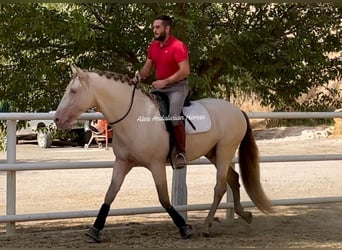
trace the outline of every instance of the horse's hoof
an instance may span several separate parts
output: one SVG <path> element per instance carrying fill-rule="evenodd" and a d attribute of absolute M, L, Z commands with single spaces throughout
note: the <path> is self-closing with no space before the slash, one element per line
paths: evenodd
<path fill-rule="evenodd" d="M 243 221 L 244 220 L 249 224 L 251 224 L 253 220 L 253 216 L 251 212 L 245 212 L 243 217 L 242 215 L 242 217 Z"/>
<path fill-rule="evenodd" d="M 201 232 L 200 235 L 201 237 L 208 238 L 210 237 L 210 234 L 206 232 Z"/>
<path fill-rule="evenodd" d="M 88 232 L 85 233 L 86 236 L 88 236 L 89 242 L 99 243 L 102 242 L 102 239 L 100 235 L 100 231 L 94 227 L 90 227 L 92 228 L 89 228 Z"/>
<path fill-rule="evenodd" d="M 220 223 L 222 222 L 220 220 L 219 217 L 215 217 L 214 216 L 213 221 Z"/>
<path fill-rule="evenodd" d="M 184 225 L 186 226 L 182 226 L 180 229 L 180 234 L 183 239 L 187 239 L 191 237 L 192 235 L 193 227 L 190 225 Z"/>

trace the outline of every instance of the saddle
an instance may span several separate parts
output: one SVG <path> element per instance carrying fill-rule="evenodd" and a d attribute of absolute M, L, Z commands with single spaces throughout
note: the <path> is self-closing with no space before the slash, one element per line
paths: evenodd
<path fill-rule="evenodd" d="M 194 101 L 190 101 L 189 96 L 187 96 L 184 102 L 183 107 L 181 114 L 182 120 L 185 124 L 185 134 L 192 134 L 204 132 L 208 131 L 211 127 L 211 120 L 208 112 L 203 105 L 198 102 Z M 169 113 L 169 106 L 170 104 L 168 96 L 162 92 L 153 92 L 152 94 L 157 102 L 159 107 L 160 117 L 168 117 Z M 165 124 L 167 130 L 169 134 L 169 150 L 167 158 L 172 164 L 171 159 L 172 152 L 175 145 L 175 136 L 173 130 L 172 121 L 168 119 L 164 119 Z"/>

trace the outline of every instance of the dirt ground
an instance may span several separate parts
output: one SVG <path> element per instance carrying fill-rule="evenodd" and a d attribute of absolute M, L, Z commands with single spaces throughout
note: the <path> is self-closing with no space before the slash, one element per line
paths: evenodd
<path fill-rule="evenodd" d="M 142 215 L 109 217 L 103 234 L 104 242 L 99 244 L 89 243 L 85 240 L 84 233 L 95 218 L 23 222 L 17 222 L 17 235 L 5 235 L 5 224 L 0 224 L 0 247 L 73 247 L 102 248 L 143 247 L 182 248 L 265 247 L 315 247 L 342 248 L 342 203 L 327 203 L 290 206 L 276 206 L 274 214 L 266 215 L 253 208 L 248 208 L 254 215 L 253 223 L 249 225 L 237 217 L 232 221 L 226 221 L 225 210 L 217 210 L 217 219 L 212 229 L 212 234 L 209 238 L 201 236 L 204 220 L 208 211 L 188 212 L 188 223 L 193 225 L 195 229 L 193 237 L 187 240 L 180 239 L 177 229 L 165 213 Z M 97 210 L 101 204 L 111 177 L 111 169 L 85 169 L 77 170 L 28 171 L 17 172 L 17 214 L 88 210 Z M 342 161 L 322 161 L 315 162 L 261 163 L 261 181 L 266 193 L 270 199 L 325 197 L 341 196 L 342 184 Z M 328 138 L 324 136 L 324 128 L 293 127 L 262 130 L 254 130 L 261 156 L 271 155 L 318 154 L 341 154 L 342 138 Z M 41 149 L 35 143 L 21 141 L 17 146 L 17 162 L 86 161 L 114 160 L 111 150 L 99 149 L 94 146 L 86 150 L 80 147 L 56 145 L 48 149 Z M 150 173 L 143 168 L 136 168 L 129 173 L 111 209 L 123 208 L 160 206 Z M 188 204 L 211 203 L 215 181 L 215 170 L 211 165 L 188 166 L 187 184 L 188 188 Z M 0 215 L 4 215 L 6 207 L 6 173 L 0 171 Z M 169 188 L 171 186 L 172 169 L 167 167 Z M 250 201 L 242 188 L 241 201 Z M 7 154 L 0 152 L 0 164 L 5 161 Z"/>

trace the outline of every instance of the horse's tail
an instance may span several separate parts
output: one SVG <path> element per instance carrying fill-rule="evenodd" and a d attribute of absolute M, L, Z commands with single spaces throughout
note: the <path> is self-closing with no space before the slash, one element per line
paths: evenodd
<path fill-rule="evenodd" d="M 247 123 L 247 130 L 245 135 L 240 144 L 239 149 L 239 158 L 240 171 L 242 178 L 243 184 L 249 196 L 253 202 L 262 212 L 267 213 L 272 212 L 271 204 L 269 200 L 265 194 L 260 182 L 259 152 L 256 143 L 250 124 L 249 119 L 246 113 L 242 111 Z"/>

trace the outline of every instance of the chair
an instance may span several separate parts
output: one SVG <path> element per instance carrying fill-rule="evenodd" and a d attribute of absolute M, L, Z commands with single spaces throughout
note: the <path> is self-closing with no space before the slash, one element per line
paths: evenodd
<path fill-rule="evenodd" d="M 99 149 L 103 147 L 101 142 L 99 141 L 105 141 L 106 148 L 105 146 L 106 151 L 108 148 L 108 142 L 111 137 L 112 139 L 112 130 L 110 126 L 108 125 L 108 121 L 106 120 L 98 120 L 97 123 L 98 126 L 97 127 L 93 126 L 90 126 L 91 136 L 87 144 L 85 144 L 83 148 L 88 149 L 94 138 L 97 143 Z"/>

